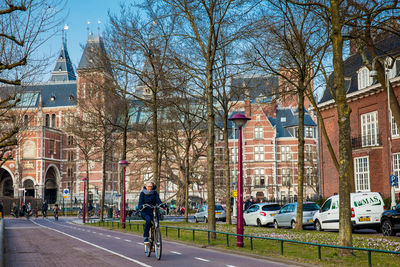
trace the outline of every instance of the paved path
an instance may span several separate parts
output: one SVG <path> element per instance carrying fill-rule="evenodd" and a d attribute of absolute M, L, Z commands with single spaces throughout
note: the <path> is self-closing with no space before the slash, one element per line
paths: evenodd
<path fill-rule="evenodd" d="M 161 261 L 157 261 L 153 255 L 149 258 L 145 256 L 142 237 L 137 235 L 74 224 L 62 217 L 57 223 L 53 218 L 43 219 L 38 218 L 29 220 L 23 219 L 5 219 L 5 266 L 134 266 L 187 266 L 194 267 L 213 266 L 236 267 L 243 266 L 248 267 L 269 266 L 273 267 L 290 266 L 286 263 L 280 263 L 216 251 L 211 249 L 194 247 L 173 242 L 163 241 L 163 252 Z"/>

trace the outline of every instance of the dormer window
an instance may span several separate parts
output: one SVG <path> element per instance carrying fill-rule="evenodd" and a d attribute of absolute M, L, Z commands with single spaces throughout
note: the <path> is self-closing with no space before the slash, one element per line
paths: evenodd
<path fill-rule="evenodd" d="M 74 100 L 74 96 L 73 95 L 69 95 L 69 100 L 72 101 Z"/>
<path fill-rule="evenodd" d="M 359 90 L 367 87 L 371 85 L 373 81 L 373 79 L 374 78 L 370 77 L 368 68 L 366 67 L 362 67 L 358 72 L 358 88 Z"/>
<path fill-rule="evenodd" d="M 392 79 L 392 78 L 396 77 L 396 62 L 394 62 L 393 66 L 392 63 L 393 59 L 389 57 L 386 60 L 386 67 L 387 77 L 388 79 Z"/>

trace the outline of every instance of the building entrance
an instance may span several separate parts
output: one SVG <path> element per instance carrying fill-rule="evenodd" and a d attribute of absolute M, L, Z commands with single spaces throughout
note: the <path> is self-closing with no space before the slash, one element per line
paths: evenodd
<path fill-rule="evenodd" d="M 0 168 L 0 196 L 10 197 L 14 197 L 14 193 L 13 182 L 11 174 L 6 170 L 2 168 Z"/>
<path fill-rule="evenodd" d="M 57 200 L 57 188 L 56 175 L 56 171 L 54 167 L 50 167 L 46 173 L 45 182 L 44 199 L 50 204 L 55 204 Z"/>

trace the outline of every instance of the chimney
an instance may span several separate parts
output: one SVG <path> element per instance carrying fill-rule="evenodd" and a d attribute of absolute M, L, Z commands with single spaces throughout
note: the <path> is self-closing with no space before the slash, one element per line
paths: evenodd
<path fill-rule="evenodd" d="M 245 109 L 245 113 L 246 117 L 252 118 L 251 117 L 251 104 L 249 99 L 247 98 L 246 97 L 244 103 Z"/>

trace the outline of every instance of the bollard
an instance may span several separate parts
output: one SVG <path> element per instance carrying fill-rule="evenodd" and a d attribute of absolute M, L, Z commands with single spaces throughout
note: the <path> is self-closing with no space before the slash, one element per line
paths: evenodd
<path fill-rule="evenodd" d="M 180 237 L 180 228 L 178 228 L 178 240 Z"/>
<path fill-rule="evenodd" d="M 168 226 L 166 226 L 166 238 L 168 235 Z"/>

